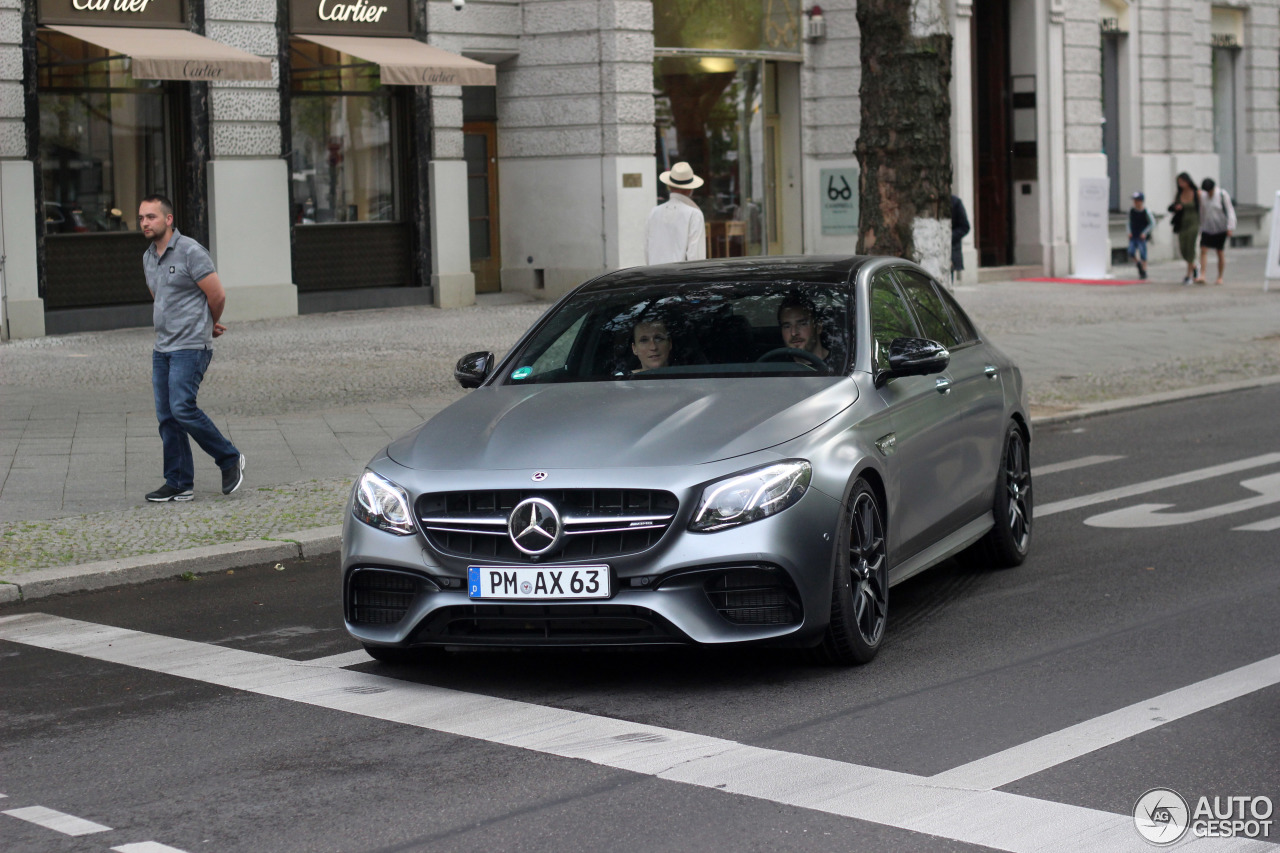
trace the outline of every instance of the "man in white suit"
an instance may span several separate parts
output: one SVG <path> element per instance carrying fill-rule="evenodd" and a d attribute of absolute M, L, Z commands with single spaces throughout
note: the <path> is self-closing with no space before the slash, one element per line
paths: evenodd
<path fill-rule="evenodd" d="M 682 161 L 675 164 L 671 170 L 661 173 L 658 179 L 670 188 L 670 200 L 652 209 L 647 221 L 645 245 L 646 263 L 650 265 L 695 260 L 706 259 L 706 241 L 703 213 L 690 196 L 693 190 L 703 185 L 703 179 L 695 175 L 688 163 Z"/>

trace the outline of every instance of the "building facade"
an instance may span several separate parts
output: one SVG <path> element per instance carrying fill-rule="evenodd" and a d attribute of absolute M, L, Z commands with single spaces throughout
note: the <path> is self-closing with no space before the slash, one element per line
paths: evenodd
<path fill-rule="evenodd" d="M 140 274 L 136 202 L 151 191 L 173 198 L 178 227 L 209 245 L 229 293 L 229 320 L 368 306 L 471 304 L 476 292 L 513 289 L 552 299 L 595 273 L 643 262 L 644 220 L 660 196 L 659 172 L 684 159 L 707 181 L 696 198 L 706 215 L 708 256 L 853 252 L 857 244 L 860 56 L 855 0 L 339 0 L 0 0 L 0 242 L 5 336 L 14 337 L 149 323 L 150 302 Z M 1266 215 L 1280 186 L 1280 0 L 1211 3 L 1206 0 L 937 0 L 954 36 L 952 95 L 953 184 L 975 227 L 964 243 L 966 277 L 983 266 L 1029 266 L 1054 276 L 1070 274 L 1080 262 L 1077 223 L 1080 179 L 1109 178 L 1108 205 L 1118 217 L 1139 188 L 1162 213 L 1179 172 L 1216 179 L 1242 207 L 1241 240 L 1265 241 Z M 1152 250 L 1169 257 L 1174 242 L 1166 228 Z"/>

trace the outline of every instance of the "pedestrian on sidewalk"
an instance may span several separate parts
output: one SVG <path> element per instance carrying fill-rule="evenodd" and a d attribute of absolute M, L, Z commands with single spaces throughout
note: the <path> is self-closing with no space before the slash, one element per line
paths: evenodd
<path fill-rule="evenodd" d="M 1206 284 L 1208 249 L 1215 249 L 1217 254 L 1218 274 L 1215 285 L 1222 285 L 1225 268 L 1225 248 L 1227 241 L 1238 225 L 1233 205 L 1229 195 L 1225 189 L 1216 187 L 1215 180 L 1206 177 L 1201 185 L 1200 202 L 1201 219 L 1200 256 L 1200 275 L 1196 280 L 1196 284 Z"/>
<path fill-rule="evenodd" d="M 152 361 L 153 394 L 162 442 L 165 484 L 144 496 L 151 502 L 188 501 L 193 498 L 194 464 L 190 443 L 191 437 L 212 457 L 222 472 L 222 493 L 229 494 L 241 486 L 246 459 L 197 405 L 198 389 L 212 357 L 212 340 L 227 330 L 219 321 L 225 305 L 225 292 L 207 250 L 196 241 L 181 234 L 173 225 L 173 205 L 165 196 L 150 195 L 139 204 L 139 229 L 152 242 L 143 254 L 144 277 L 154 299 L 153 318 L 156 335 Z"/>
<path fill-rule="evenodd" d="M 668 201 L 655 207 L 649 215 L 646 226 L 645 244 L 646 264 L 657 264 L 706 259 L 706 238 L 703 212 L 691 198 L 692 190 L 704 185 L 703 179 L 695 175 L 689 164 L 682 161 L 675 164 L 671 170 L 661 173 L 658 179 L 670 188 L 670 197 Z"/>
<path fill-rule="evenodd" d="M 1171 225 L 1178 238 L 1179 253 L 1187 266 L 1182 285 L 1191 285 L 1195 279 L 1199 277 L 1199 268 L 1196 264 L 1197 246 L 1200 230 L 1200 196 L 1194 181 L 1188 173 L 1184 172 L 1177 175 L 1175 198 L 1167 210 L 1172 213 Z"/>
<path fill-rule="evenodd" d="M 1147 279 L 1147 267 L 1148 251 L 1147 244 L 1155 225 L 1155 221 L 1150 211 L 1145 209 L 1145 196 L 1140 190 L 1132 194 L 1133 205 L 1128 214 L 1128 236 L 1129 240 L 1128 251 L 1130 257 L 1135 260 L 1140 279 Z"/>
<path fill-rule="evenodd" d="M 950 289 L 953 290 L 958 274 L 963 272 L 963 263 L 962 240 L 972 229 L 962 199 L 952 193 L 951 198 L 951 253 L 952 263 L 950 281 Z"/>

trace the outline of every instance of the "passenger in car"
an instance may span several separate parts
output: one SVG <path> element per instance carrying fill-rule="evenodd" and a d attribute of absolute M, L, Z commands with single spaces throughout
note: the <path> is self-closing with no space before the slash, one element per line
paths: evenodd
<path fill-rule="evenodd" d="M 784 346 L 809 352 L 825 362 L 830 354 L 822 342 L 823 325 L 819 322 L 813 302 L 800 293 L 794 292 L 785 297 L 778 309 L 778 322 Z M 794 360 L 799 363 L 810 363 L 797 356 Z"/>
<path fill-rule="evenodd" d="M 671 362 L 672 340 L 665 324 L 661 319 L 651 317 L 642 319 L 633 327 L 631 350 L 639 361 L 639 367 L 630 372 L 637 373 L 666 366 Z"/>

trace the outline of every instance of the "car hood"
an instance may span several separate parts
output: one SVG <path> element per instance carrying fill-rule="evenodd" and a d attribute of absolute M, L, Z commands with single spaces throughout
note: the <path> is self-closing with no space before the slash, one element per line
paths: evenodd
<path fill-rule="evenodd" d="M 858 386 L 848 377 L 757 377 L 707 380 L 666 380 L 481 387 L 387 447 L 387 455 L 399 465 L 424 470 L 631 467 L 685 465 L 711 462 L 768 448 L 808 432 L 855 403 Z"/>

